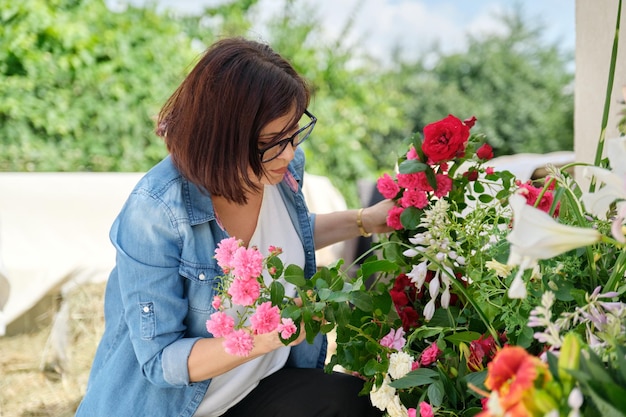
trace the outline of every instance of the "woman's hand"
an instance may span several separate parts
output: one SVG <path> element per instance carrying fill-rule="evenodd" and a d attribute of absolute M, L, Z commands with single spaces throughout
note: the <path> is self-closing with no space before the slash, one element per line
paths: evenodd
<path fill-rule="evenodd" d="M 369 233 L 388 233 L 393 231 L 393 229 L 387 225 L 387 216 L 388 212 L 395 204 L 392 200 L 386 199 L 362 210 L 361 219 L 364 230 Z"/>

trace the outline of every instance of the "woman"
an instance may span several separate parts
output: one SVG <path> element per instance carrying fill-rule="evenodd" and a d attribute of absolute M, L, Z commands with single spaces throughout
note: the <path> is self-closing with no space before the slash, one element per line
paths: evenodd
<path fill-rule="evenodd" d="M 211 302 L 221 271 L 214 258 L 217 243 L 232 235 L 248 246 L 283 248 L 282 262 L 301 265 L 309 278 L 316 271 L 314 249 L 371 232 L 389 232 L 385 220 L 390 201 L 362 210 L 351 210 L 314 216 L 308 212 L 300 189 L 305 160 L 298 145 L 308 138 L 317 120 L 307 109 L 310 94 L 306 84 L 287 61 L 263 44 L 241 38 L 230 38 L 213 44 L 163 107 L 159 115 L 157 133 L 164 138 L 170 155 L 149 171 L 137 185 L 112 226 L 110 237 L 117 251 L 116 264 L 107 284 L 105 303 L 105 331 L 94 360 L 86 393 L 77 411 L 77 416 L 364 416 L 381 414 L 371 407 L 368 396 L 357 396 L 363 382 L 347 374 L 325 374 L 321 368 L 326 354 L 325 338 L 318 336 L 313 344 L 303 343 L 305 332 L 289 346 L 283 346 L 276 332 L 254 336 L 254 348 L 248 358 L 225 353 L 221 338 L 212 338 L 204 323 L 214 311 Z"/>

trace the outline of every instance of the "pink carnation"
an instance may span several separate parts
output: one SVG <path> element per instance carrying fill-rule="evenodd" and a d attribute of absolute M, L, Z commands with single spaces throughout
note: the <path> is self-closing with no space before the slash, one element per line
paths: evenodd
<path fill-rule="evenodd" d="M 410 408 L 407 410 L 408 416 L 409 417 L 417 417 L 416 410 L 415 408 Z"/>
<path fill-rule="evenodd" d="M 429 347 L 424 350 L 421 355 L 420 360 L 422 366 L 427 366 L 435 362 L 441 353 L 441 351 L 438 347 L 436 343 L 432 343 Z"/>
<path fill-rule="evenodd" d="M 447 175 L 443 174 L 438 174 L 436 177 L 437 186 L 437 190 L 434 192 L 435 196 L 440 198 L 445 196 L 451 191 L 453 182 L 451 178 Z"/>
<path fill-rule="evenodd" d="M 383 197 L 389 199 L 394 198 L 398 193 L 400 189 L 397 183 L 386 173 L 378 179 L 377 184 L 377 188 Z"/>
<path fill-rule="evenodd" d="M 433 409 L 431 405 L 426 402 L 423 401 L 419 403 L 420 412 L 420 416 L 423 417 L 433 417 L 434 415 Z"/>
<path fill-rule="evenodd" d="M 260 283 L 254 278 L 249 279 L 234 279 L 228 290 L 228 293 L 232 298 L 233 303 L 244 306 L 250 306 L 254 304 L 259 297 L 260 293 Z"/>
<path fill-rule="evenodd" d="M 250 317 L 250 321 L 251 327 L 255 334 L 262 334 L 269 333 L 277 329 L 277 328 L 280 323 L 280 312 L 277 306 L 272 306 L 271 302 L 267 301 L 259 305 L 254 313 Z"/>
<path fill-rule="evenodd" d="M 429 202 L 426 192 L 415 189 L 408 189 L 403 193 L 403 197 L 399 201 L 402 207 L 406 208 L 409 207 L 415 207 L 421 209 L 427 206 Z"/>
<path fill-rule="evenodd" d="M 211 315 L 209 320 L 206 321 L 206 330 L 210 333 L 215 337 L 221 337 L 225 336 L 229 334 L 233 331 L 234 325 L 234 319 L 230 316 L 223 312 L 216 312 Z"/>
<path fill-rule="evenodd" d="M 263 255 L 254 247 L 249 249 L 242 246 L 236 250 L 233 256 L 233 275 L 238 278 L 246 280 L 252 278 L 256 278 L 260 276 L 263 270 Z"/>
<path fill-rule="evenodd" d="M 396 230 L 400 230 L 403 229 L 402 222 L 401 224 L 400 217 L 401 214 L 404 210 L 404 208 L 398 206 L 394 206 L 389 210 L 386 221 L 388 226 Z"/>
<path fill-rule="evenodd" d="M 283 318 L 277 329 L 283 339 L 288 339 L 292 336 L 297 332 L 297 328 L 291 318 Z"/>
<path fill-rule="evenodd" d="M 254 343 L 252 335 L 244 329 L 240 329 L 232 332 L 225 337 L 223 344 L 226 352 L 232 355 L 243 356 L 245 357 L 249 355 L 254 346 Z"/>
<path fill-rule="evenodd" d="M 389 333 L 380 340 L 380 345 L 400 351 L 406 343 L 406 339 L 404 337 L 404 330 L 401 326 L 398 330 L 391 329 Z"/>
<path fill-rule="evenodd" d="M 213 298 L 212 305 L 213 308 L 217 310 L 218 309 L 221 307 L 222 303 L 221 297 L 217 295 L 216 294 Z"/>
<path fill-rule="evenodd" d="M 415 189 L 423 191 L 432 191 L 432 187 L 429 183 L 425 173 L 423 172 L 414 172 L 416 173 L 402 174 L 398 174 L 398 185 L 403 188 L 411 189 Z"/>
<path fill-rule="evenodd" d="M 215 251 L 215 257 L 217 261 L 219 266 L 227 273 L 234 265 L 233 258 L 234 254 L 241 245 L 241 241 L 233 237 L 223 239 L 223 240 L 219 242 Z"/>

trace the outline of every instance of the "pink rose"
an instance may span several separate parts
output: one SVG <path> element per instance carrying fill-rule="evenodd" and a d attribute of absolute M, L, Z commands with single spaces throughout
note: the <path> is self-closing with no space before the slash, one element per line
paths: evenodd
<path fill-rule="evenodd" d="M 435 362 L 441 353 L 441 351 L 438 347 L 436 343 L 432 343 L 430 346 L 423 351 L 420 358 L 420 362 L 422 366 L 427 366 Z"/>
<path fill-rule="evenodd" d="M 266 301 L 258 306 L 255 312 L 250 317 L 250 321 L 251 327 L 255 334 L 262 334 L 269 333 L 277 329 L 280 323 L 280 312 L 277 306 L 272 306 L 271 301 Z"/>
<path fill-rule="evenodd" d="M 255 278 L 245 279 L 234 279 L 227 292 L 232 298 L 233 303 L 244 306 L 250 306 L 254 304 L 260 295 L 260 284 Z"/>
<path fill-rule="evenodd" d="M 230 316 L 223 312 L 216 312 L 211 315 L 209 320 L 206 321 L 206 327 L 207 331 L 213 335 L 213 337 L 222 337 L 232 332 L 234 325 L 234 319 Z"/>
<path fill-rule="evenodd" d="M 397 183 L 389 175 L 385 173 L 383 176 L 378 179 L 377 184 L 377 188 L 383 197 L 389 199 L 396 197 L 400 189 Z"/>
<path fill-rule="evenodd" d="M 411 147 L 407 153 L 406 156 L 408 160 L 419 160 L 419 157 L 415 147 L 411 146 Z"/>
<path fill-rule="evenodd" d="M 233 270 L 232 272 L 235 277 L 247 280 L 251 278 L 256 278 L 260 276 L 263 270 L 263 255 L 255 248 L 248 248 L 241 246 L 233 253 Z"/>
<path fill-rule="evenodd" d="M 422 401 L 419 405 L 420 411 L 420 416 L 423 417 L 434 417 L 434 413 L 431 405 L 426 402 Z"/>
<path fill-rule="evenodd" d="M 495 171 L 496 170 L 492 167 L 486 167 L 485 169 L 485 173 L 488 175 L 490 175 L 494 173 Z"/>
<path fill-rule="evenodd" d="M 467 143 L 470 133 L 470 128 L 459 119 L 452 115 L 448 115 L 447 117 L 439 121 L 429 124 L 424 127 L 424 141 L 422 147 L 424 153 L 432 163 L 437 163 L 453 159 L 464 155 Z"/>
<path fill-rule="evenodd" d="M 288 339 L 292 336 L 297 332 L 297 328 L 295 324 L 291 318 L 283 318 L 277 329 L 283 339 Z"/>
<path fill-rule="evenodd" d="M 252 335 L 244 329 L 234 331 L 225 337 L 223 344 L 226 352 L 232 355 L 242 356 L 245 357 L 249 355 L 254 346 L 254 343 Z"/>
<path fill-rule="evenodd" d="M 417 412 L 415 408 L 410 408 L 407 410 L 408 416 L 409 417 L 417 417 L 416 411 Z"/>
<path fill-rule="evenodd" d="M 233 266 L 233 259 L 235 251 L 241 246 L 241 241 L 233 237 L 223 239 L 223 240 L 219 242 L 215 251 L 215 257 L 219 265 L 224 271 L 226 274 Z"/>

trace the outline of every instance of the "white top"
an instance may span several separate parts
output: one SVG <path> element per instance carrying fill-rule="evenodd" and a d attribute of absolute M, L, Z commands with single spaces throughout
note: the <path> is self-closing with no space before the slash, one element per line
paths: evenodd
<path fill-rule="evenodd" d="M 216 417 L 221 415 L 242 399 L 257 386 L 260 380 L 282 368 L 286 362 L 291 348 L 286 346 L 254 359 L 212 379 L 205 397 L 194 415 L 198 417 Z M 305 258 L 302 244 L 291 220 L 277 186 L 267 184 L 264 188 L 264 193 L 257 225 L 248 247 L 256 246 L 265 257 L 269 254 L 268 248 L 272 245 L 283 249 L 283 253 L 279 256 L 285 265 L 295 264 L 303 267 Z M 285 293 L 289 296 L 295 295 L 295 287 L 291 284 L 287 283 L 281 278 L 281 282 L 285 287 Z M 272 282 L 269 276 L 265 270 L 264 275 L 266 283 Z"/>

